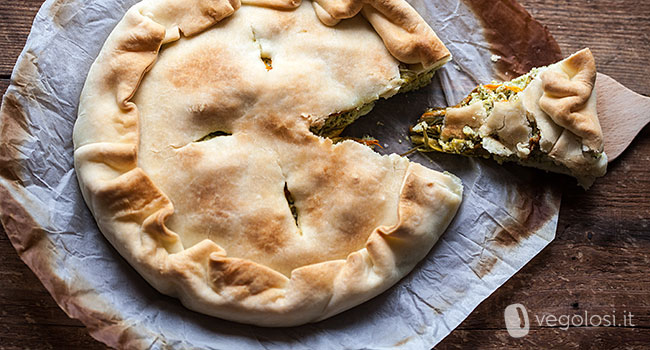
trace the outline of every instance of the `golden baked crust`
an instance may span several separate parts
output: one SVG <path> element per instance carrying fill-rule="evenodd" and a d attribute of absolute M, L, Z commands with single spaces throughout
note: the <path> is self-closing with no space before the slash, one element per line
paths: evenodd
<path fill-rule="evenodd" d="M 597 177 L 604 175 L 606 171 L 607 157 L 603 151 L 603 137 L 597 114 L 595 85 L 596 73 L 595 61 L 589 49 L 584 49 L 566 59 L 547 67 L 535 68 L 528 74 L 508 82 L 480 85 L 460 106 L 443 109 L 434 109 L 424 114 L 420 122 L 413 129 L 412 140 L 424 151 L 437 151 L 495 158 L 499 161 L 515 161 L 525 165 L 572 175 L 577 178 L 583 187 L 589 187 Z"/>
<path fill-rule="evenodd" d="M 454 216 L 462 197 L 462 186 L 456 177 L 432 171 L 398 156 L 380 156 L 367 147 L 349 140 L 338 144 L 310 133 L 309 127 L 337 111 L 352 107 L 369 98 L 393 94 L 400 86 L 398 63 L 371 28 L 359 16 L 343 22 L 337 30 L 320 24 L 313 9 L 302 5 L 291 11 L 274 11 L 271 7 L 292 7 L 292 3 L 255 0 L 268 7 L 242 6 L 237 1 L 144 1 L 131 8 L 109 37 L 89 73 L 82 95 L 74 132 L 75 166 L 82 192 L 102 232 L 131 265 L 159 291 L 177 297 L 190 309 L 227 319 L 264 326 L 290 326 L 324 319 L 380 294 L 410 271 L 427 253 Z"/>
<path fill-rule="evenodd" d="M 424 21 L 421 17 L 406 1 L 398 0 L 315 0 L 313 4 L 319 19 L 327 25 L 335 25 L 342 19 L 350 18 L 361 12 L 382 38 L 386 46 L 393 56 L 402 62 L 412 64 L 420 64 L 426 69 L 438 67 L 451 60 L 451 54 L 433 31 Z"/>
<path fill-rule="evenodd" d="M 589 49 L 584 49 L 541 73 L 540 78 L 542 82 L 543 95 L 539 100 L 539 107 L 549 115 L 556 124 L 570 131 L 581 139 L 582 143 L 592 151 L 603 152 L 603 137 L 597 114 L 596 105 L 595 83 L 597 74 L 595 61 Z"/>

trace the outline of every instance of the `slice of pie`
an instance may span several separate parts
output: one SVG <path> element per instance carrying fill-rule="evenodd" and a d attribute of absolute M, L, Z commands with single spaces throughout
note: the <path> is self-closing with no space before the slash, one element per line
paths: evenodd
<path fill-rule="evenodd" d="M 512 161 L 523 165 L 575 176 L 583 187 L 588 188 L 596 178 L 605 175 L 608 158 L 603 150 L 603 136 L 597 115 L 595 86 L 596 72 L 595 61 L 589 49 L 584 49 L 562 61 L 546 67 L 534 68 L 529 73 L 507 82 L 495 82 L 479 86 L 456 107 L 429 109 L 411 130 L 411 139 L 418 150 L 425 152 L 434 151 L 495 159 L 499 162 Z"/>
<path fill-rule="evenodd" d="M 124 257 L 150 283 L 161 292 L 178 297 L 188 308 L 225 319 L 265 326 L 287 326 L 319 321 L 368 300 L 398 282 L 425 256 L 453 218 L 462 198 L 462 185 L 454 175 L 433 171 L 396 155 L 381 156 L 363 144 L 349 140 L 337 143 L 313 133 L 331 136 L 365 112 L 375 100 L 422 84 L 451 56 L 434 32 L 404 0 L 295 2 L 279 0 L 250 0 L 240 8 L 239 0 L 145 0 L 131 8 L 110 35 L 90 71 L 82 93 L 74 133 L 75 167 L 84 198 L 104 235 Z"/>

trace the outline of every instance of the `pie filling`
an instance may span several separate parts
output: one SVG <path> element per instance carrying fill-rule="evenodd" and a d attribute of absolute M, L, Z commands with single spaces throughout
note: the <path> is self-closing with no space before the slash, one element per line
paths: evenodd
<path fill-rule="evenodd" d="M 293 197 L 288 188 L 288 185 L 285 181 L 284 190 L 284 195 L 293 217 L 298 227 L 298 213 L 294 198 Z"/>
<path fill-rule="evenodd" d="M 409 69 L 406 65 L 400 63 L 400 77 L 404 82 L 400 88 L 399 93 L 404 93 L 419 89 L 429 84 L 435 74 L 436 68 L 425 71 L 417 71 Z"/>
<path fill-rule="evenodd" d="M 484 145 L 485 140 L 478 131 L 468 126 L 462 128 L 462 137 L 457 136 L 446 138 L 441 137 L 447 113 L 450 108 L 431 108 L 424 113 L 416 125 L 411 128 L 411 140 L 418 151 L 425 152 L 434 151 L 489 158 L 492 156 L 497 160 L 503 161 L 511 157 L 491 153 Z M 513 101 L 519 98 L 518 93 L 525 89 L 539 73 L 539 68 L 534 70 L 511 81 L 500 83 L 494 82 L 490 84 L 480 85 L 473 90 L 460 104 L 452 108 L 458 108 L 467 107 L 477 102 L 481 102 L 486 115 L 490 115 L 494 107 L 495 102 Z M 534 150 L 538 150 L 539 132 L 533 120 L 528 119 L 532 131 L 530 138 L 531 157 Z M 498 135 L 488 135 L 498 141 Z"/>
<path fill-rule="evenodd" d="M 219 130 L 211 132 L 210 133 L 194 141 L 196 142 L 200 142 L 207 141 L 216 137 L 223 136 L 229 136 L 233 134 L 231 133 Z"/>
<path fill-rule="evenodd" d="M 366 103 L 354 109 L 336 113 L 329 115 L 321 127 L 312 126 L 310 130 L 317 135 L 325 137 L 336 137 L 348 126 L 361 117 L 369 113 L 373 109 L 376 100 Z"/>

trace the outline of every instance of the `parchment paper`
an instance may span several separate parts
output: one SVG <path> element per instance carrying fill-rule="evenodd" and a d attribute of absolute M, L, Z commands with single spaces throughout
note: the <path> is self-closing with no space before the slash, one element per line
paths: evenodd
<path fill-rule="evenodd" d="M 410 158 L 434 169 L 450 171 L 463 179 L 465 193 L 463 203 L 455 220 L 424 261 L 409 275 L 388 291 L 366 303 L 325 321 L 294 328 L 271 329 L 238 324 L 206 316 L 187 310 L 175 299 L 161 295 L 146 283 L 115 251 L 99 232 L 80 194 L 73 167 L 72 127 L 75 121 L 79 96 L 88 70 L 110 31 L 135 0 L 47 0 L 36 17 L 32 31 L 12 76 L 13 81 L 4 98 L 0 123 L 0 217 L 6 231 L 21 257 L 32 269 L 64 310 L 87 325 L 93 337 L 111 346 L 130 348 L 236 349 L 259 348 L 334 349 L 431 348 L 458 326 L 480 302 L 486 298 L 554 239 L 560 196 L 540 172 L 515 166 L 501 166 L 491 161 L 439 154 L 427 156 L 415 154 Z M 456 104 L 479 82 L 488 82 L 496 77 L 488 43 L 484 39 L 480 23 L 464 3 L 457 0 L 412 1 L 453 53 L 455 59 L 438 72 L 431 85 L 418 91 L 379 102 L 374 111 L 345 131 L 352 136 L 373 135 L 384 147 L 380 153 L 402 153 L 411 148 L 407 130 L 427 107 Z"/>

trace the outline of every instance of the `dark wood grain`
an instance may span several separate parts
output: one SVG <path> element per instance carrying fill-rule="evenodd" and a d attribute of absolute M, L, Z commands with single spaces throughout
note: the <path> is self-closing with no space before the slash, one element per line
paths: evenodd
<path fill-rule="evenodd" d="M 8 78 L 12 71 L 16 60 L 23 48 L 31 27 L 35 14 L 43 2 L 42 0 L 1 0 L 0 5 L 0 78 Z"/>
<path fill-rule="evenodd" d="M 4 96 L 4 94 L 9 84 L 9 79 L 0 78 L 0 96 Z"/>
<path fill-rule="evenodd" d="M 89 336 L 84 326 L 77 320 L 69 318 L 58 306 L 33 273 L 20 259 L 0 226 L 0 279 L 1 283 L 0 292 L 0 350 L 17 349 L 105 349 L 106 347 Z"/>
<path fill-rule="evenodd" d="M 435 349 L 468 349 L 493 350 L 516 349 L 556 349 L 567 350 L 590 349 L 625 350 L 647 350 L 650 337 L 647 329 L 597 328 L 580 328 L 567 331 L 557 328 L 531 329 L 529 336 L 518 339 L 511 338 L 506 331 L 500 328 L 496 329 L 485 329 L 457 329 L 447 339 L 444 344 Z"/>
<path fill-rule="evenodd" d="M 553 174 L 563 189 L 563 199 L 556 239 L 542 252 L 501 288 L 485 301 L 453 332 L 436 349 L 520 349 L 543 348 L 574 349 L 650 349 L 650 219 L 650 128 L 646 128 L 619 159 L 610 165 L 607 177 L 600 179 L 587 193 L 576 186 L 573 181 Z M 566 55 L 587 46 L 595 53 L 600 70 L 641 94 L 650 95 L 650 6 L 650 2 L 633 0 L 519 0 L 533 15 L 548 27 Z M 105 349 L 103 345 L 93 340 L 78 321 L 70 319 L 59 308 L 33 274 L 21 261 L 3 231 L 0 240 L 0 349 Z M 522 303 L 528 308 L 530 316 L 589 314 L 633 313 L 635 327 L 579 327 L 563 330 L 557 327 L 540 327 L 531 319 L 531 333 L 522 339 L 511 338 L 505 329 L 502 312 L 511 303 Z M 0 92 L 4 93 L 13 64 L 24 43 L 40 0 L 0 0 Z"/>
<path fill-rule="evenodd" d="M 20 350 L 25 349 L 42 350 L 49 349 L 58 350 L 63 349 L 76 350 L 74 349 L 84 350 L 107 349 L 107 347 L 90 337 L 87 333 L 85 327 L 68 327 L 56 325 L 23 323 L 21 324 L 0 324 L 0 349 L 7 350 Z"/>

